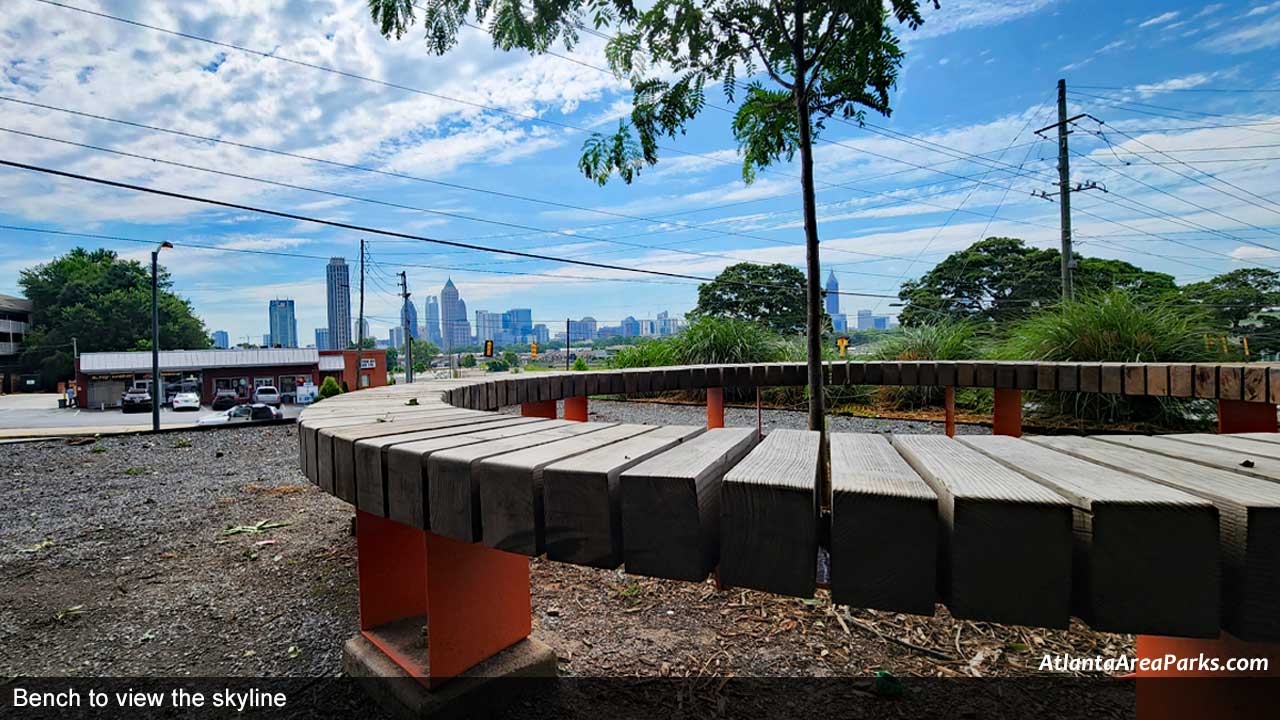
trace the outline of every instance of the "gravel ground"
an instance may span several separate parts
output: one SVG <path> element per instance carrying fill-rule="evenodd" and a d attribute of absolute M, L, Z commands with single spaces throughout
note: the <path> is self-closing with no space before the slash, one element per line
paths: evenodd
<path fill-rule="evenodd" d="M 82 447 L 50 442 L 0 446 L 5 461 L 0 499 L 0 674 L 8 676 L 332 676 L 340 673 L 340 646 L 357 628 L 354 539 L 349 535 L 350 507 L 310 486 L 298 471 L 295 428 L 281 426 L 110 438 Z M 1133 653 L 1133 637 L 1095 633 L 1077 623 L 1068 631 L 1047 631 L 953 620 L 941 606 L 932 618 L 832 607 L 824 590 L 812 602 L 716 587 L 711 583 L 667 582 L 536 560 L 531 565 L 535 634 L 557 650 L 562 677 L 704 678 L 728 676 L 865 677 L 878 671 L 925 678 L 1032 677 L 1043 652 L 1117 656 Z M 1010 694 L 1022 712 L 1067 704 L 1098 717 L 1131 714 L 1133 691 L 1127 683 L 1089 681 L 1083 690 L 1059 675 L 1029 703 L 1023 684 Z M 700 408 L 597 402 L 592 407 L 602 420 L 697 423 Z M 616 691 L 577 684 L 552 705 L 565 716 L 588 716 L 598 708 L 591 693 Z M 954 683 L 893 712 L 948 715 Z M 938 432 L 935 423 L 878 423 L 861 428 Z M 769 412 L 771 427 L 801 426 L 804 415 Z M 754 411 L 729 411 L 730 424 L 754 424 Z"/>

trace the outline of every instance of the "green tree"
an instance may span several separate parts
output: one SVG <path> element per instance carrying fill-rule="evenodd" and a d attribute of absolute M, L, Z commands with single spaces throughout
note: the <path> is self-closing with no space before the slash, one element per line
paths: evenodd
<path fill-rule="evenodd" d="M 1194 303 L 1204 305 L 1220 323 L 1228 327 L 1235 333 L 1239 333 L 1243 322 L 1260 312 L 1280 305 L 1280 272 L 1261 268 L 1241 268 L 1217 276 L 1207 281 L 1187 285 L 1183 290 L 1185 298 Z"/>
<path fill-rule="evenodd" d="M 476 367 L 477 363 L 474 354 L 468 353 L 461 357 L 459 363 L 460 367 L 469 368 Z"/>
<path fill-rule="evenodd" d="M 113 250 L 76 248 L 50 262 L 23 270 L 18 280 L 24 294 L 33 304 L 32 328 L 25 338 L 22 362 L 25 368 L 39 371 L 47 388 L 73 374 L 72 338 L 76 339 L 79 352 L 120 351 L 150 349 L 152 328 L 150 268 L 136 261 L 120 259 Z M 159 292 L 160 342 L 163 349 L 202 349 L 211 346 L 208 333 L 201 320 L 194 315 L 190 302 L 172 293 L 172 279 L 162 266 L 157 273 Z"/>
<path fill-rule="evenodd" d="M 388 347 L 386 350 L 386 361 L 388 369 L 400 369 L 400 354 L 398 349 L 394 347 Z"/>
<path fill-rule="evenodd" d="M 1024 318 L 1038 308 L 1050 305 L 1061 297 L 1059 250 L 1028 247 L 1020 238 L 989 237 L 950 255 L 918 279 L 903 283 L 900 294 L 905 304 L 899 318 L 903 325 L 926 325 L 946 320 L 1007 322 Z M 1097 293 L 1115 289 L 1127 291 L 1143 302 L 1174 294 L 1178 290 L 1171 275 L 1147 271 L 1123 261 L 1076 256 L 1075 287 L 1079 293 Z"/>
<path fill-rule="evenodd" d="M 572 371 L 585 371 L 589 369 L 588 363 L 586 361 L 583 357 L 579 356 L 574 361 L 572 365 Z"/>
<path fill-rule="evenodd" d="M 418 338 L 412 339 L 411 349 L 415 365 L 420 362 L 428 365 L 434 357 L 440 354 L 440 348 L 432 342 Z"/>
<path fill-rule="evenodd" d="M 515 351 L 507 350 L 502 353 L 501 358 L 503 362 L 507 364 L 508 367 L 519 367 L 519 356 Z"/>
<path fill-rule="evenodd" d="M 803 332 L 806 325 L 805 276 L 798 268 L 782 263 L 767 265 L 744 262 L 726 267 L 713 281 L 699 285 L 697 306 L 688 314 L 691 320 L 701 317 L 719 317 L 751 321 L 765 326 L 780 334 L 795 334 Z"/>
<path fill-rule="evenodd" d="M 904 57 L 889 18 L 914 29 L 922 23 L 918 0 L 657 0 L 641 5 L 632 0 L 532 0 L 525 2 L 478 0 L 436 0 L 425 7 L 423 22 L 428 49 L 442 55 L 454 46 L 463 23 L 489 27 L 496 48 L 545 52 L 558 40 L 572 47 L 584 22 L 616 30 L 605 51 L 614 73 L 629 80 L 633 93 L 632 114 L 610 135 L 594 134 L 584 142 L 579 167 L 587 177 L 602 184 L 613 174 L 630 183 L 645 166 L 658 162 L 659 139 L 679 135 L 706 106 L 706 86 L 720 86 L 729 101 L 738 104 L 731 121 L 747 182 L 753 180 L 756 170 L 798 156 L 806 251 L 807 342 L 810 429 L 824 431 L 819 241 L 817 225 L 812 144 L 832 116 L 860 122 L 868 108 L 887 116 L 891 111 L 889 95 Z M 416 20 L 415 0 L 369 0 L 372 17 L 384 36 L 400 38 Z"/>

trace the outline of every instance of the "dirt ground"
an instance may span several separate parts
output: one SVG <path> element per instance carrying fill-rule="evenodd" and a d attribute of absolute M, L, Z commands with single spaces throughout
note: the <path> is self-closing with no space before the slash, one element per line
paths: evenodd
<path fill-rule="evenodd" d="M 295 428 L 281 426 L 103 439 L 94 444 L 74 446 L 59 442 L 0 445 L 3 467 L 0 495 L 0 670 L 4 676 L 334 676 L 340 673 L 340 645 L 356 628 L 355 540 L 350 535 L 351 507 L 309 485 L 298 471 Z M 774 676 L 865 678 L 850 687 L 880 689 L 891 676 L 867 686 L 879 671 L 900 678 L 1047 677 L 1037 667 L 1045 652 L 1115 656 L 1133 654 L 1133 637 L 1098 633 L 1078 624 L 1063 632 L 953 620 L 940 605 L 935 618 L 833 607 L 824 591 L 809 602 L 703 584 L 660 581 L 533 559 L 531 566 L 535 635 L 556 649 L 562 677 L 700 678 Z M 1063 675 L 1055 675 L 1049 693 L 1018 704 L 1031 711 L 1061 692 L 1095 717 L 1132 713 L 1132 687 L 1117 680 L 1085 680 L 1084 690 Z"/>

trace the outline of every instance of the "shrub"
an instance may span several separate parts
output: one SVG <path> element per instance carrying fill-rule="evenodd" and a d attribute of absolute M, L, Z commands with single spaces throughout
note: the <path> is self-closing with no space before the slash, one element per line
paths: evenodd
<path fill-rule="evenodd" d="M 618 348 L 614 353 L 610 361 L 610 366 L 614 368 L 631 368 L 664 366 L 677 364 L 673 357 L 674 344 L 670 338 L 660 340 L 645 340 L 633 345 Z"/>
<path fill-rule="evenodd" d="M 674 364 L 732 364 L 788 361 L 794 357 L 794 346 L 784 338 L 762 325 L 747 320 L 719 317 L 701 317 L 696 319 L 681 333 L 670 340 L 674 346 L 673 356 Z"/>
<path fill-rule="evenodd" d="M 872 350 L 872 359 L 886 361 L 915 361 L 938 360 L 942 361 L 972 359 L 980 356 L 982 344 L 973 324 L 965 322 L 946 320 L 935 324 L 906 327 L 878 342 Z M 889 406 L 899 409 L 910 409 L 941 404 L 944 395 L 941 387 L 886 386 L 876 390 L 877 397 Z M 982 401 L 969 392 L 964 398 L 957 397 L 957 404 L 974 404 Z"/>
<path fill-rule="evenodd" d="M 585 371 L 589 369 L 588 364 L 583 357 L 577 357 L 574 361 L 572 365 L 572 371 Z"/>
<path fill-rule="evenodd" d="M 502 372 L 507 371 L 510 367 L 504 360 L 489 360 L 485 365 L 487 372 Z"/>
<path fill-rule="evenodd" d="M 1082 296 L 1072 301 L 1064 301 L 1015 325 L 998 353 L 1002 359 L 1023 360 L 1102 362 L 1197 362 L 1213 357 L 1201 339 L 1213 330 L 1211 320 L 1205 312 L 1193 308 L 1142 302 L 1126 291 L 1116 290 Z M 1038 396 L 1038 415 L 1072 417 L 1081 421 L 1106 422 L 1126 421 L 1153 422 L 1162 426 L 1182 426 L 1192 422 L 1197 409 L 1195 403 L 1167 398 L 1079 393 L 1048 393 Z"/>
<path fill-rule="evenodd" d="M 474 354 L 470 353 L 463 355 L 459 362 L 460 367 L 469 368 L 476 367 L 477 363 Z"/>
<path fill-rule="evenodd" d="M 326 399 L 342 393 L 341 387 L 334 377 L 330 376 L 325 378 L 318 392 L 319 399 Z"/>

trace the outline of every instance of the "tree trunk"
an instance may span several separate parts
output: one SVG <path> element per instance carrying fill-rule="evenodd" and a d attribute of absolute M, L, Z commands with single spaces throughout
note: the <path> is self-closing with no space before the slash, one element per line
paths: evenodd
<path fill-rule="evenodd" d="M 811 122 L 803 54 L 804 42 L 804 19 L 802 3 L 796 2 L 796 66 L 794 76 L 794 94 L 797 110 L 807 274 L 806 292 L 807 308 L 807 344 L 809 407 L 808 428 L 821 433 L 821 456 L 823 460 L 823 498 L 828 497 L 825 487 L 826 460 L 828 456 L 823 389 L 821 277 L 813 170 Z"/>

